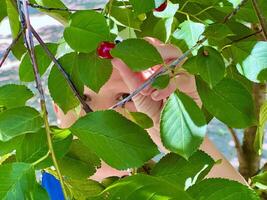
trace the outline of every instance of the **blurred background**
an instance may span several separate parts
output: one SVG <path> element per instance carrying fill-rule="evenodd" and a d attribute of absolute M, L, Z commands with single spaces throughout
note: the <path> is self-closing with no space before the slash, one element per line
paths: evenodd
<path fill-rule="evenodd" d="M 235 147 L 230 134 L 226 126 L 219 122 L 219 121 L 215 119 L 208 125 L 208 135 L 210 139 L 214 142 L 217 147 L 236 168 L 238 165 L 238 161 L 236 155 Z M 38 10 L 32 8 L 30 9 L 31 17 L 31 22 L 33 26 L 41 36 L 45 42 L 56 42 L 62 36 L 63 30 L 63 26 L 58 22 L 52 18 L 46 15 L 39 12 Z M 0 86 L 9 83 L 19 83 L 19 79 L 18 72 L 19 62 L 10 54 L 8 58 L 0 70 Z M 96 8 L 103 7 L 107 0 L 62 0 L 68 8 L 83 9 Z M 0 24 L 0 57 L 2 57 L 2 54 L 12 41 L 10 28 L 8 21 L 4 19 Z M 48 109 L 49 115 L 49 119 L 50 123 L 56 125 L 57 123 L 56 119 L 52 105 L 52 101 L 49 95 L 47 87 L 47 75 L 49 72 L 42 77 L 43 83 L 46 87 L 45 88 L 46 98 Z M 38 95 L 34 96 L 36 97 L 28 101 L 28 105 L 34 107 L 40 111 L 40 108 L 38 100 Z M 266 163 L 267 159 L 267 142 L 266 138 L 263 147 L 263 159 L 261 160 L 262 164 Z M 30 89 L 36 94 L 38 93 L 35 87 L 35 82 L 27 84 Z M 241 139 L 242 135 L 241 130 L 236 130 L 240 139 Z"/>

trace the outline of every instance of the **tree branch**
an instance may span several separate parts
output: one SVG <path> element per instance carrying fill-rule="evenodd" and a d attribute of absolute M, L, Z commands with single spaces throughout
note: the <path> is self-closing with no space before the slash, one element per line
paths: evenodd
<path fill-rule="evenodd" d="M 262 28 L 264 34 L 263 34 L 266 41 L 267 39 L 267 20 L 263 14 L 260 8 L 257 0 L 252 0 L 252 3 L 257 16 Z"/>
<path fill-rule="evenodd" d="M 242 153 L 241 143 L 240 142 L 234 129 L 230 127 L 228 127 L 228 129 L 231 134 L 233 140 L 235 144 L 235 147 L 239 153 Z"/>
<path fill-rule="evenodd" d="M 44 122 L 46 133 L 49 150 L 50 151 L 53 162 L 55 168 L 60 181 L 65 198 L 66 200 L 67 198 L 67 194 L 64 185 L 63 178 L 60 171 L 55 154 L 53 147 L 52 139 L 51 136 L 51 132 L 48 120 L 48 114 L 46 106 L 44 91 L 42 86 L 41 79 L 39 72 L 38 65 L 36 60 L 36 56 L 34 50 L 34 45 L 33 38 L 31 30 L 29 14 L 28 9 L 27 0 L 22 0 L 24 1 L 17 0 L 19 13 L 23 31 L 25 27 L 24 38 L 24 40 L 31 59 L 32 65 L 33 67 L 36 84 L 40 95 L 40 104 L 42 112 L 42 115 Z M 23 10 L 22 11 L 21 2 L 23 6 Z"/>
<path fill-rule="evenodd" d="M 20 38 L 21 37 L 24 30 L 22 29 L 21 29 L 18 34 L 16 38 L 15 39 L 14 38 L 12 42 L 5 51 L 2 58 L 0 62 L 0 69 L 8 56 L 12 48 L 13 48 Z"/>
<path fill-rule="evenodd" d="M 92 110 L 89 106 L 85 101 L 84 99 L 79 93 L 76 87 L 69 76 L 65 71 L 61 64 L 59 62 L 48 48 L 47 46 L 41 38 L 40 36 L 31 25 L 30 26 L 32 33 L 39 43 L 43 48 L 45 52 L 50 58 L 57 67 L 64 77 L 70 87 L 75 95 L 78 99 L 82 105 L 86 113 L 92 112 Z"/>
<path fill-rule="evenodd" d="M 75 11 L 73 12 L 78 11 L 82 11 L 82 9 L 77 9 L 61 8 L 56 8 L 43 6 L 36 4 L 28 3 L 29 6 L 34 8 L 43 9 L 41 10 L 56 11 L 61 11 L 70 12 Z M 96 9 L 91 9 L 89 10 L 101 11 L 104 9 L 102 8 L 94 8 Z"/>

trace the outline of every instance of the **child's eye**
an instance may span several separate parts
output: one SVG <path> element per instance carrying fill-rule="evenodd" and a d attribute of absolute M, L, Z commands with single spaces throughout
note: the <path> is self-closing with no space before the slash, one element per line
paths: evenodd
<path fill-rule="evenodd" d="M 131 94 L 128 93 L 122 93 L 117 100 L 120 101 L 121 101 L 126 98 Z M 133 100 L 131 99 L 129 102 L 130 102 Z"/>
<path fill-rule="evenodd" d="M 84 94 L 84 98 L 86 102 L 90 102 L 92 100 L 90 96 L 86 94 Z"/>

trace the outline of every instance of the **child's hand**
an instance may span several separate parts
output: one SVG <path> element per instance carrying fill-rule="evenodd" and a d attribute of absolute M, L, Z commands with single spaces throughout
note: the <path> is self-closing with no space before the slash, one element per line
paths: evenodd
<path fill-rule="evenodd" d="M 180 73 L 173 79 L 171 81 L 168 87 L 162 90 L 157 90 L 151 87 L 151 86 L 145 89 L 140 93 L 133 98 L 133 100 L 137 110 L 146 114 L 150 116 L 153 120 L 156 128 L 158 129 L 158 126 L 160 115 L 164 100 L 172 93 L 178 88 L 181 91 L 188 94 L 190 96 L 200 105 L 201 103 L 196 89 L 194 76 L 192 76 L 186 73 Z M 161 66 L 155 66 L 148 70 L 141 72 L 133 72 L 121 59 L 114 58 L 112 61 L 113 66 L 120 71 L 121 76 L 131 92 L 132 92 L 146 80 L 150 76 L 156 72 L 152 69 L 159 69 Z M 165 44 L 156 39 L 148 37 L 144 39 L 156 47 L 159 52 L 166 63 L 169 63 L 176 59 L 182 55 L 181 49 L 169 44 Z M 161 143 L 158 133 L 156 134 L 150 133 L 151 136 L 155 143 L 163 150 L 165 150 Z M 153 132 L 158 132 L 157 130 Z"/>

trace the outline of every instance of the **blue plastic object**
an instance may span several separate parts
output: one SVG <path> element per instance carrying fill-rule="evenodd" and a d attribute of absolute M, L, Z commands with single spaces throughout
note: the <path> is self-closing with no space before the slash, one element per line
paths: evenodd
<path fill-rule="evenodd" d="M 53 175 L 46 172 L 43 172 L 42 175 L 42 186 L 47 192 L 51 200 L 65 200 L 64 197 L 64 196 L 59 180 L 54 177 Z"/>

